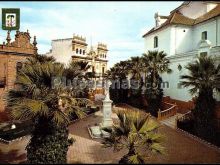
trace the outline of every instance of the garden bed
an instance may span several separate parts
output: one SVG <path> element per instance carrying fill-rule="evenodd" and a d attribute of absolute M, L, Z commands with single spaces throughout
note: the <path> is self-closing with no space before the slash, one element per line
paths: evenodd
<path fill-rule="evenodd" d="M 18 140 L 27 135 L 31 134 L 31 132 L 33 128 L 33 123 L 30 121 L 12 121 L 14 122 L 9 122 L 1 123 L 0 134 L 0 141 L 8 144 L 14 141 Z"/>
<path fill-rule="evenodd" d="M 20 140 L 24 137 L 31 134 L 31 132 L 33 129 L 33 124 L 30 120 L 28 121 L 11 121 L 5 122 L 0 124 L 0 142 L 2 142 L 8 144 L 14 141 Z M 86 114 L 86 115 L 84 118 L 92 115 L 100 109 L 100 108 L 95 106 L 93 107 L 88 107 L 83 109 Z M 71 120 L 70 124 L 74 123 L 74 122 L 79 120 L 81 119 L 76 116 L 77 115 L 73 115 Z"/>
<path fill-rule="evenodd" d="M 194 126 L 194 121 L 192 117 L 192 115 L 190 112 L 184 115 L 184 116 L 177 120 L 177 129 L 181 130 L 189 134 L 194 137 L 199 138 L 197 139 L 201 139 L 201 141 L 205 141 L 208 145 L 209 144 L 216 146 L 218 149 L 220 146 L 220 131 L 219 131 L 217 126 L 216 128 L 216 136 L 215 140 L 211 141 L 207 141 L 205 138 L 199 137 L 195 131 Z"/>

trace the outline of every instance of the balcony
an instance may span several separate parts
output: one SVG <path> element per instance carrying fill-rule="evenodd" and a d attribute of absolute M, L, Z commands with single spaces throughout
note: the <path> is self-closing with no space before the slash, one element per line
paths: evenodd
<path fill-rule="evenodd" d="M 0 88 L 4 88 L 6 85 L 6 77 L 0 77 Z"/>

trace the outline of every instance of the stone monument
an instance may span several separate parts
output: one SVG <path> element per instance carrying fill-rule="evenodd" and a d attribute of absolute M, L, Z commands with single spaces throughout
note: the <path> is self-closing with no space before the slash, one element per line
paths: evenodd
<path fill-rule="evenodd" d="M 109 93 L 109 88 L 111 84 L 111 82 L 109 81 L 107 81 L 105 91 L 105 95 L 106 95 L 104 100 L 103 101 L 103 106 L 102 110 L 103 116 L 102 123 L 101 123 L 98 125 L 92 126 L 88 128 L 90 134 L 92 138 L 96 138 L 107 137 L 109 136 L 109 134 L 101 129 L 104 127 L 111 127 L 113 123 L 113 121 L 111 117 L 112 113 L 112 100 L 110 100 Z"/>

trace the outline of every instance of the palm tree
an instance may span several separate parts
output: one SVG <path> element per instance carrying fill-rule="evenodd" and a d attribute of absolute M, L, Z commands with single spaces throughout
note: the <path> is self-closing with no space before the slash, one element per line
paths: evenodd
<path fill-rule="evenodd" d="M 147 80 L 146 80 L 149 70 L 149 62 L 147 57 L 146 59 L 146 54 L 142 54 L 142 58 L 141 56 L 142 59 L 143 67 L 142 71 L 144 72 L 144 83 L 145 87 L 147 87 L 146 85 L 147 81 L 146 83 Z"/>
<path fill-rule="evenodd" d="M 119 119 L 119 124 L 115 125 L 111 128 L 103 128 L 103 130 L 109 133 L 111 137 L 104 138 L 103 145 L 105 147 L 113 147 L 115 151 L 119 151 L 124 148 L 128 149 L 128 154 L 124 155 L 118 163 L 125 164 L 136 164 L 145 163 L 145 158 L 152 152 L 163 154 L 164 152 L 164 147 L 161 145 L 163 141 L 163 136 L 157 132 L 159 126 L 156 121 L 151 118 L 150 115 L 138 110 L 117 110 L 116 113 Z"/>
<path fill-rule="evenodd" d="M 131 80 L 130 78 L 131 84 L 131 96 L 133 97 L 137 97 L 141 96 L 142 89 L 143 83 L 143 79 L 141 75 L 141 73 L 143 73 L 145 67 L 141 57 L 137 57 L 139 56 L 135 57 L 131 57 L 131 59 L 129 61 L 129 73 L 133 74 L 132 75 Z"/>
<path fill-rule="evenodd" d="M 145 52 L 143 55 L 144 60 L 149 69 L 148 69 L 152 75 L 153 77 L 153 81 L 156 85 L 157 83 L 157 75 L 164 73 L 172 73 L 172 71 L 169 67 L 170 61 L 166 58 L 167 54 L 162 51 L 158 52 L 160 51 L 148 51 L 147 55 Z"/>
<path fill-rule="evenodd" d="M 216 101 L 213 97 L 213 91 L 215 90 L 219 92 L 220 90 L 220 66 L 213 57 L 205 55 L 200 55 L 197 59 L 197 60 L 193 62 L 188 64 L 185 68 L 190 72 L 186 75 L 182 75 L 180 78 L 184 80 L 179 83 L 185 87 L 192 87 L 188 90 L 192 95 L 197 94 L 199 95 L 196 99 L 195 105 L 195 109 L 192 111 L 194 115 L 193 114 L 195 121 L 195 128 L 197 132 L 197 134 L 201 135 L 203 137 L 209 137 L 213 135 L 213 122 L 215 105 Z"/>
<path fill-rule="evenodd" d="M 147 54 L 143 54 L 143 61 L 148 64 L 144 64 L 149 67 L 147 67 L 149 73 L 147 77 L 147 86 L 146 93 L 147 99 L 149 106 L 149 111 L 153 114 L 151 115 L 157 116 L 157 112 L 161 104 L 163 95 L 163 91 L 161 88 L 162 79 L 160 76 L 160 74 L 165 73 L 171 73 L 172 71 L 169 67 L 170 61 L 166 58 L 167 54 L 162 51 L 158 52 L 159 51 L 148 51 L 148 53 Z"/>
<path fill-rule="evenodd" d="M 88 78 L 85 76 L 85 72 L 91 67 L 88 63 L 89 62 L 81 61 L 71 61 L 68 66 L 69 67 L 65 68 L 65 75 L 67 79 L 71 79 L 71 80 L 75 78 L 76 77 L 83 77 Z"/>
<path fill-rule="evenodd" d="M 138 57 L 131 57 L 131 60 L 129 61 L 130 63 L 130 68 L 129 70 L 132 75 L 132 79 L 133 78 L 137 80 L 141 80 L 142 78 L 141 74 L 143 71 L 145 67 L 143 62 L 142 58 L 137 56 Z"/>
<path fill-rule="evenodd" d="M 18 72 L 17 80 L 18 88 L 9 91 L 7 99 L 7 106 L 11 115 L 14 119 L 23 120 L 29 119 L 33 121 L 34 127 L 31 139 L 27 146 L 27 158 L 29 163 L 66 163 L 66 157 L 69 146 L 73 143 L 73 139 L 68 139 L 68 125 L 70 120 L 69 116 L 74 113 L 80 117 L 84 116 L 85 114 L 78 105 L 81 101 L 85 101 L 87 99 L 81 99 L 75 98 L 75 91 L 70 90 L 69 88 L 65 88 L 61 85 L 53 85 L 52 81 L 54 77 L 58 78 L 64 76 L 64 68 L 63 64 L 57 63 L 53 60 L 49 60 L 45 57 L 38 56 L 30 58 L 24 63 L 24 67 Z"/>
<path fill-rule="evenodd" d="M 122 102 L 126 102 L 127 101 L 128 93 L 128 83 L 127 79 L 128 71 L 128 61 L 120 61 L 120 62 L 115 64 L 114 67 L 110 68 L 109 72 L 108 70 L 107 73 L 107 78 L 112 80 L 112 84 L 110 88 L 110 95 L 112 100 L 116 103 Z M 127 83 L 127 87 L 125 86 L 126 84 L 124 83 Z M 119 86 L 119 90 L 118 88 Z"/>

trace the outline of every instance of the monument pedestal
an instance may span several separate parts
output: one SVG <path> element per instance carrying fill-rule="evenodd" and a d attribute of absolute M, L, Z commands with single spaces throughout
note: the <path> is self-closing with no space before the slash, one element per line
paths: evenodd
<path fill-rule="evenodd" d="M 103 113 L 103 117 L 102 121 L 98 126 L 96 125 L 97 126 L 92 126 L 88 128 L 90 135 L 92 138 L 96 138 L 109 137 L 109 133 L 104 131 L 103 129 L 102 131 L 102 128 L 107 127 L 111 127 L 113 125 L 113 121 L 111 117 L 112 113 L 112 101 L 110 100 L 103 100 L 103 107 L 102 111 Z"/>
<path fill-rule="evenodd" d="M 113 121 L 111 117 L 112 113 L 112 101 L 110 100 L 103 100 L 103 119 L 101 124 L 99 124 L 103 127 L 111 127 L 113 123 Z"/>
<path fill-rule="evenodd" d="M 109 135 L 109 133 L 102 130 L 103 127 L 111 127 L 113 125 L 113 121 L 111 117 L 112 113 L 112 100 L 110 100 L 109 95 L 109 87 L 107 87 L 106 94 L 106 96 L 104 100 L 103 101 L 103 109 L 102 107 L 103 117 L 102 121 L 97 127 L 97 125 L 89 127 L 88 128 L 90 135 L 93 138 L 97 138 L 108 137 Z"/>

